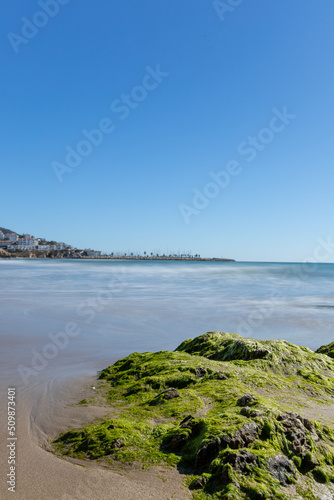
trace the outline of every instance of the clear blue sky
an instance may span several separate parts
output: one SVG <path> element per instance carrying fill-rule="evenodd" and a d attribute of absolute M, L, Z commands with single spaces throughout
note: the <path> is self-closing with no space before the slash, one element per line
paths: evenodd
<path fill-rule="evenodd" d="M 191 250 L 204 256 L 231 257 L 239 260 L 300 261 L 313 255 L 318 239 L 334 235 L 333 216 L 334 154 L 333 146 L 334 78 L 334 4 L 332 0 L 318 2 L 247 0 L 227 9 L 228 1 L 215 4 L 209 0 L 123 0 L 119 1 L 29 0 L 22 2 L 4 1 L 0 8 L 2 74 L 1 83 L 1 226 L 72 244 L 81 248 L 89 247 L 107 251 Z M 82 153 L 75 168 L 66 160 L 67 146 Z M 90 137 L 97 145 L 92 145 L 81 131 L 95 129 L 102 125 L 106 131 Z M 218 186 L 209 175 L 220 171 L 223 178 L 229 168 L 228 181 Z M 275 118 L 280 113 L 289 118 Z M 334 253 L 327 261 L 334 262 Z"/>

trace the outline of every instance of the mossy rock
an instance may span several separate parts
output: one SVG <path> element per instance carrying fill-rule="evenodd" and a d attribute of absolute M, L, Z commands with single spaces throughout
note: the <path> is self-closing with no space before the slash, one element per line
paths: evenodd
<path fill-rule="evenodd" d="M 315 352 L 318 353 L 325 354 L 330 357 L 333 358 L 334 358 L 334 342 L 331 343 L 327 345 L 322 346 Z"/>
<path fill-rule="evenodd" d="M 289 342 L 282 340 L 257 340 L 250 338 L 245 338 L 237 334 L 214 331 L 215 332 L 209 332 L 194 339 L 187 340 L 183 342 L 177 347 L 176 351 L 185 352 L 210 359 L 222 361 L 229 361 L 238 360 L 242 361 L 263 360 L 263 362 L 258 364 L 264 368 L 268 367 L 282 371 L 291 372 L 295 372 L 299 369 L 318 372 L 328 368 L 333 369 L 334 365 L 323 357 L 306 347 L 297 346 Z"/>
<path fill-rule="evenodd" d="M 329 497 L 334 494 L 334 442 L 333 419 L 316 421 L 309 417 L 309 413 L 318 413 L 334 404 L 334 361 L 324 354 L 280 340 L 261 341 L 221 332 L 209 332 L 197 338 L 185 341 L 174 351 L 134 353 L 102 371 L 99 376 L 107 390 L 107 403 L 118 412 L 115 418 L 62 434 L 54 443 L 56 451 L 71 457 L 148 465 L 165 463 L 183 468 L 189 475 L 189 484 L 196 499 L 270 499 L 287 500 L 291 498 L 291 487 L 302 498 L 317 498 L 317 488 L 327 489 Z"/>

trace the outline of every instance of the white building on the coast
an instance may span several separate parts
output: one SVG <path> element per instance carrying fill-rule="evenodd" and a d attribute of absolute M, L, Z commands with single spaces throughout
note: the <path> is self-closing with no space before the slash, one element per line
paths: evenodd
<path fill-rule="evenodd" d="M 17 243 L 16 247 L 17 247 L 18 250 L 32 250 L 37 248 L 38 246 L 38 241 L 35 239 L 30 238 L 28 239 L 21 238 Z"/>
<path fill-rule="evenodd" d="M 10 233 L 7 235 L 7 239 L 12 242 L 17 242 L 19 239 L 18 235 L 14 233 Z"/>
<path fill-rule="evenodd" d="M 69 246 L 64 243 L 60 242 L 53 245 L 47 244 L 42 244 L 38 243 L 37 249 L 39 250 L 46 251 L 48 250 L 59 251 L 67 249 L 69 249 Z M 72 246 L 71 248 L 73 248 Z"/>
<path fill-rule="evenodd" d="M 58 243 L 54 245 L 53 244 L 53 249 L 56 250 L 63 250 L 68 246 L 65 243 L 61 242 Z"/>
<path fill-rule="evenodd" d="M 66 249 L 70 250 L 74 250 L 75 248 L 63 242 L 56 242 L 52 244 L 48 244 L 45 239 L 38 239 L 31 237 L 31 235 L 27 233 L 20 237 L 14 233 L 9 233 L 6 235 L 0 230 L 0 248 L 6 248 L 9 250 L 20 250 L 25 251 L 34 250 L 49 251 L 47 250 L 57 251 L 61 251 Z"/>
<path fill-rule="evenodd" d="M 40 243 L 37 247 L 37 250 L 45 251 L 49 250 L 53 250 L 53 245 L 40 245 Z"/>

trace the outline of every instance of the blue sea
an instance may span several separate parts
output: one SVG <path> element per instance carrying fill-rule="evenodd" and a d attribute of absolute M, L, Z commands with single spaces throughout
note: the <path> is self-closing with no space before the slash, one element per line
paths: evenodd
<path fill-rule="evenodd" d="M 175 348 L 185 339 L 194 337 L 213 330 L 225 331 L 259 339 L 279 338 L 314 349 L 334 340 L 334 264 L 307 264 L 226 262 L 124 261 L 92 260 L 0 260 L 0 273 L 1 285 L 0 296 L 1 376 L 17 377 L 29 384 L 49 375 L 94 373 L 117 359 L 133 352 L 155 351 Z"/>

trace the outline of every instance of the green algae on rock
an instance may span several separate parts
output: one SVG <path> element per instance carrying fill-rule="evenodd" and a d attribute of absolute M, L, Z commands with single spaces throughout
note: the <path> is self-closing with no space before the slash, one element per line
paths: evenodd
<path fill-rule="evenodd" d="M 332 358 L 334 358 L 334 342 L 331 343 L 327 345 L 322 346 L 315 352 L 318 353 L 325 354 Z"/>
<path fill-rule="evenodd" d="M 115 461 L 145 466 L 161 463 L 173 465 L 189 475 L 188 484 L 196 499 L 301 499 L 334 498 L 334 413 L 331 409 L 334 402 L 334 361 L 323 354 L 279 340 L 259 341 L 221 332 L 210 332 L 194 339 L 185 341 L 173 352 L 134 353 L 102 371 L 99 377 L 107 389 L 107 402 L 117 415 L 113 418 L 62 434 L 55 442 L 55 449 L 66 456 L 115 463 Z"/>

